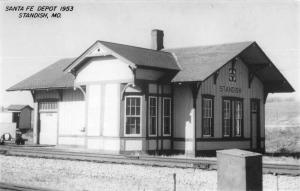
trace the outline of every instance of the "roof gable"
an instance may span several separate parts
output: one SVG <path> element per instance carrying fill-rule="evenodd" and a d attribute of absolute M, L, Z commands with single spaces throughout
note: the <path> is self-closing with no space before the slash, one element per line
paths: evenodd
<path fill-rule="evenodd" d="M 180 68 L 177 64 L 175 59 L 171 53 L 138 47 L 121 44 L 103 41 L 96 41 L 92 46 L 87 49 L 84 53 L 77 58 L 67 67 L 66 67 L 65 71 L 69 72 L 76 71 L 79 66 L 80 68 L 82 64 L 84 64 L 85 59 L 89 57 L 97 49 L 104 50 L 105 54 L 110 54 L 118 58 L 127 63 L 133 67 L 151 67 L 165 69 L 176 70 L 180 70 Z"/>
<path fill-rule="evenodd" d="M 251 42 L 244 42 L 206 46 L 184 48 L 172 49 L 167 49 L 164 51 L 172 52 L 177 58 L 178 63 L 182 66 L 182 70 L 178 72 L 172 80 L 172 82 L 184 82 L 203 81 L 213 74 L 222 67 L 236 57 L 240 57 L 247 66 L 250 72 L 257 76 L 262 82 L 267 92 L 293 92 L 294 90 L 285 78 L 272 62 L 261 49 L 256 42 L 249 41 Z"/>

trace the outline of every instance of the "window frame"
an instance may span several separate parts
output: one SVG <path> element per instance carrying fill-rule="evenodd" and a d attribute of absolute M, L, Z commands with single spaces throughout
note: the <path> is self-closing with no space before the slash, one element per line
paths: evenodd
<path fill-rule="evenodd" d="M 222 136 L 225 138 L 243 138 L 244 136 L 243 131 L 244 133 L 244 102 L 243 98 L 235 97 L 222 97 Z M 229 101 L 230 105 L 230 131 L 229 135 L 225 135 L 225 126 L 224 122 L 225 118 L 225 112 L 224 114 L 225 108 L 224 109 L 225 104 L 224 103 L 225 101 Z M 236 117 L 235 115 L 236 111 L 236 107 L 235 109 L 236 102 L 240 102 L 241 104 L 241 122 L 240 135 L 237 135 L 235 134 L 236 130 L 235 131 L 236 125 L 235 127 Z"/>
<path fill-rule="evenodd" d="M 213 137 L 214 135 L 214 96 L 212 95 L 207 95 L 203 94 L 202 97 L 202 111 L 201 109 L 202 113 L 201 114 L 202 126 L 201 131 L 202 129 L 202 137 L 209 138 L 209 137 Z M 211 121 L 210 134 L 208 135 L 204 135 L 204 100 L 206 99 L 211 100 Z"/>
<path fill-rule="evenodd" d="M 141 136 L 142 134 L 142 110 L 143 112 L 142 108 L 143 104 L 142 103 L 142 96 L 136 95 L 125 95 L 124 100 L 125 98 L 124 111 L 124 136 L 131 137 L 137 136 Z M 127 134 L 126 131 L 126 124 L 127 116 L 126 112 L 127 98 L 139 98 L 140 100 L 140 116 L 139 114 L 140 120 L 140 133 L 138 134 L 134 133 L 136 134 Z M 136 116 L 129 115 L 129 116 L 136 117 Z"/>
<path fill-rule="evenodd" d="M 149 120 L 148 125 L 148 133 L 149 137 L 153 137 L 157 136 L 158 132 L 157 133 L 158 127 L 158 97 L 156 96 L 149 96 L 148 101 L 148 122 Z M 155 134 L 151 134 L 151 118 L 154 116 L 151 116 L 151 107 L 150 103 L 151 104 L 150 100 L 151 98 L 155 98 L 156 101 L 155 106 L 156 113 L 155 118 L 156 119 L 155 122 Z"/>
<path fill-rule="evenodd" d="M 172 98 L 168 97 L 163 97 L 162 110 L 162 124 L 163 136 L 171 136 L 172 128 Z M 164 113 L 165 109 L 164 105 L 165 107 L 165 100 L 170 100 L 170 105 L 169 110 L 170 108 L 170 114 L 169 118 L 170 126 L 169 134 L 165 134 L 165 126 L 164 121 L 165 117 Z"/>

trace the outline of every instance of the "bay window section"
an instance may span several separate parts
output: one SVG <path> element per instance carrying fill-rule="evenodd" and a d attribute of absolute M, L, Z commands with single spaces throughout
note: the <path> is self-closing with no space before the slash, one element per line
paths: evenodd
<path fill-rule="evenodd" d="M 141 135 L 141 97 L 139 96 L 126 96 L 125 101 L 125 135 Z"/>
<path fill-rule="evenodd" d="M 163 135 L 166 136 L 170 136 L 171 134 L 171 98 L 163 98 Z"/>
<path fill-rule="evenodd" d="M 157 97 L 149 97 L 149 136 L 156 136 L 157 134 Z"/>

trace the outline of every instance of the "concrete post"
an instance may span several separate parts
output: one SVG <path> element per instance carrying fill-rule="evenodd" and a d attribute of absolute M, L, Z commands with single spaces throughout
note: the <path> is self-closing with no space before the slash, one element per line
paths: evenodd
<path fill-rule="evenodd" d="M 223 191 L 242 190 L 246 191 L 251 190 L 255 190 L 259 191 L 262 190 L 262 155 L 257 153 L 236 149 L 231 149 L 229 150 L 225 150 L 217 151 L 217 164 L 218 172 L 217 186 L 219 191 Z"/>

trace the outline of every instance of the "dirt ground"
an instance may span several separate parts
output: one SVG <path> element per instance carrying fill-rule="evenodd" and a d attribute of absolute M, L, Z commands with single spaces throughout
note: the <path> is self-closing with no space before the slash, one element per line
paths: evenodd
<path fill-rule="evenodd" d="M 129 165 L 112 164 L 72 161 L 63 160 L 43 159 L 20 157 L 13 157 L 0 155 L 0 181 L 10 183 L 14 183 L 49 188 L 63 190 L 157 190 L 161 191 L 168 190 L 173 190 L 173 173 L 176 173 L 177 190 L 217 190 L 217 172 L 213 171 L 173 168 L 154 167 Z M 300 190 L 300 177 L 282 176 L 278 176 L 278 190 Z M 276 177 L 272 175 L 263 175 L 263 184 L 264 190 L 277 190 Z"/>

